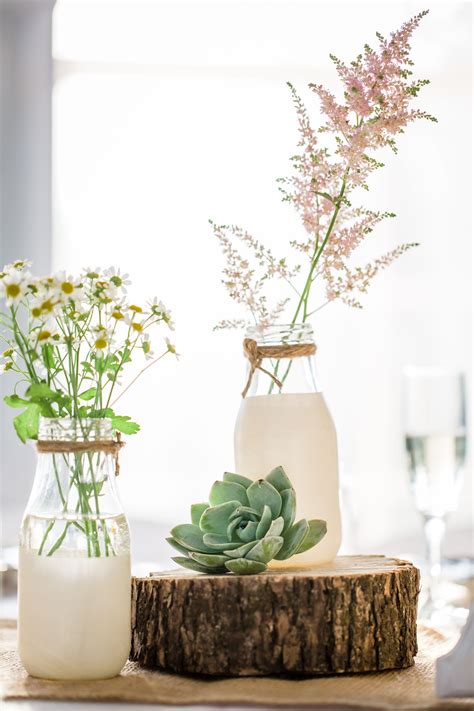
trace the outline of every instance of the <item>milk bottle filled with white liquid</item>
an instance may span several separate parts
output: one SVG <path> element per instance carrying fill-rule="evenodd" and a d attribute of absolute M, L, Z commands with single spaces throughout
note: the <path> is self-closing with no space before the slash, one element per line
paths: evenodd
<path fill-rule="evenodd" d="M 250 363 L 248 389 L 241 403 L 235 427 L 235 471 L 255 479 L 263 477 L 278 465 L 283 466 L 295 489 L 297 502 L 297 519 L 324 519 L 327 523 L 327 534 L 315 547 L 286 561 L 272 561 L 271 567 L 306 566 L 321 564 L 331 561 L 337 554 L 341 539 L 337 439 L 334 424 L 322 393 L 317 385 L 314 358 L 315 348 L 312 329 L 308 323 L 288 326 L 273 326 L 261 331 L 248 329 L 246 345 L 250 347 Z"/>
<path fill-rule="evenodd" d="M 129 655 L 131 631 L 131 585 L 129 529 L 116 489 L 113 433 L 110 420 L 41 419 L 39 432 L 37 472 L 21 528 L 19 558 L 19 652 L 23 664 L 30 675 L 50 679 L 96 679 L 112 677 L 119 674 Z"/>

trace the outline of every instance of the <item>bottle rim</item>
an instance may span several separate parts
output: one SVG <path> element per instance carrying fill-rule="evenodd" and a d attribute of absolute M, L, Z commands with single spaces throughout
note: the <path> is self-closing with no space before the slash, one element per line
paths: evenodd
<path fill-rule="evenodd" d="M 114 432 L 111 418 L 76 418 L 70 417 L 54 418 L 40 416 L 38 439 L 48 441 L 85 441 L 112 440 L 114 436 Z"/>
<path fill-rule="evenodd" d="M 246 331 L 245 336 L 254 340 L 261 345 L 294 344 L 299 344 L 314 343 L 314 334 L 312 325 L 308 322 L 303 323 L 287 324 L 272 324 L 264 326 L 254 325 L 248 325 Z"/>

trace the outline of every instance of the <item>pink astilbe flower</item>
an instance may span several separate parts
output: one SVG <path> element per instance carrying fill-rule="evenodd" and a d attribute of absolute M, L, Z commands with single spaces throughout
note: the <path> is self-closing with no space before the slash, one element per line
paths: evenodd
<path fill-rule="evenodd" d="M 343 86 L 343 102 L 321 85 L 309 84 L 310 88 L 319 100 L 323 123 L 317 130 L 313 128 L 306 108 L 293 85 L 289 86 L 297 117 L 299 137 L 297 154 L 291 158 L 293 169 L 292 176 L 277 180 L 284 200 L 291 203 L 300 217 L 305 231 L 303 238 L 291 240 L 290 244 L 307 265 L 306 270 L 289 268 L 285 260 L 276 260 L 267 248 L 238 227 L 213 227 L 222 246 L 227 264 L 224 270 L 224 283 L 231 297 L 248 308 L 258 323 L 266 324 L 282 315 L 289 298 L 282 300 L 272 309 L 268 306 L 264 291 L 270 278 L 277 277 L 288 283 L 298 296 L 293 322 L 299 319 L 305 320 L 312 312 L 309 306 L 309 298 L 314 281 L 325 281 L 327 302 L 339 299 L 353 307 L 362 307 L 354 294 L 365 294 L 371 281 L 378 272 L 415 245 L 411 243 L 404 244 L 363 267 L 351 267 L 350 261 L 356 249 L 381 221 L 395 215 L 386 211 L 374 211 L 352 205 L 350 194 L 360 188 L 368 189 L 368 180 L 372 172 L 384 166 L 373 154 L 387 147 L 397 153 L 396 138 L 411 122 L 420 119 L 437 120 L 411 104 L 428 80 L 413 80 L 409 40 L 427 11 L 414 16 L 387 40 L 377 32 L 378 46 L 373 50 L 368 44 L 350 65 L 330 55 Z M 236 241 L 247 247 L 261 272 L 258 276 L 248 260 L 241 256 L 235 245 Z M 301 274 L 301 283 L 295 284 L 295 277 Z"/>

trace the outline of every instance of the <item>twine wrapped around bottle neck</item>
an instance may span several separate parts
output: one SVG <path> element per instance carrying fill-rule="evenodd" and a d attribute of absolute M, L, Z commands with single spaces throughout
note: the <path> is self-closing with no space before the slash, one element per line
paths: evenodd
<path fill-rule="evenodd" d="M 79 454 L 89 452 L 93 453 L 100 452 L 113 455 L 115 464 L 115 475 L 118 476 L 120 472 L 119 457 L 119 452 L 126 443 L 121 441 L 121 434 L 117 431 L 115 440 L 89 440 L 79 441 L 67 440 L 63 441 L 59 440 L 37 440 L 36 447 L 38 453 L 65 454 Z"/>
<path fill-rule="evenodd" d="M 251 385 L 254 373 L 257 369 L 268 375 L 280 390 L 283 384 L 275 374 L 262 367 L 262 362 L 264 358 L 287 359 L 315 355 L 317 347 L 314 343 L 288 344 L 269 345 L 259 346 L 255 340 L 250 338 L 245 338 L 243 344 L 244 354 L 248 360 L 250 365 L 248 377 L 246 385 L 242 393 L 242 397 L 245 398 Z"/>

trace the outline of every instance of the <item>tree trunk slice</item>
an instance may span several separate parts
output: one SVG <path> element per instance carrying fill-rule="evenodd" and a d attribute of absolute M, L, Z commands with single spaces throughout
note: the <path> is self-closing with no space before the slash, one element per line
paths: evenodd
<path fill-rule="evenodd" d="M 148 578 L 134 578 L 132 585 L 132 634 L 131 659 L 149 667 L 179 673 L 193 673 L 212 676 L 289 675 L 318 675 L 376 671 L 409 667 L 413 664 L 417 649 L 416 626 L 419 571 L 410 562 L 381 556 L 350 556 L 337 558 L 332 563 L 315 568 L 271 569 L 259 575 L 202 575 L 179 570 L 153 574 Z"/>

